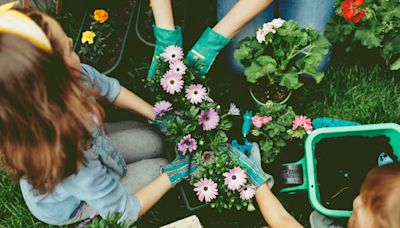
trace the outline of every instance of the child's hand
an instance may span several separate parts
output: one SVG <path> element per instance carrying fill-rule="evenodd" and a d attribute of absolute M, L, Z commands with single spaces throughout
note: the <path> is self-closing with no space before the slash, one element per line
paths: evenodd
<path fill-rule="evenodd" d="M 153 25 L 153 31 L 155 39 L 155 48 L 150 68 L 148 72 L 148 79 L 153 79 L 155 75 L 158 65 L 158 60 L 167 47 L 173 45 L 182 46 L 182 35 L 181 28 L 177 26 L 176 25 L 175 30 L 169 30 L 156 27 L 158 26 Z"/>
<path fill-rule="evenodd" d="M 216 32 L 210 28 L 207 29 L 193 47 L 188 53 L 186 58 L 187 64 L 193 68 L 197 68 L 198 72 L 197 76 L 200 77 L 205 75 L 209 70 L 220 50 L 226 46 L 230 41 L 230 40 L 226 38 L 222 35 Z"/>
<path fill-rule="evenodd" d="M 189 178 L 192 173 L 196 171 L 198 167 L 194 159 L 191 154 L 187 154 L 185 155 L 179 155 L 175 160 L 163 167 L 162 166 L 162 171 L 167 174 L 170 180 L 172 186 L 174 186 L 178 183 L 182 181 L 184 179 Z"/>
<path fill-rule="evenodd" d="M 253 160 L 252 159 L 247 157 L 244 153 L 228 144 L 228 152 L 229 156 L 233 159 L 237 159 L 239 164 L 242 168 L 246 169 L 250 181 L 252 185 L 253 185 L 257 188 L 266 183 L 268 184 L 271 189 L 272 186 L 274 181 L 272 176 L 264 172 L 260 166 Z"/>

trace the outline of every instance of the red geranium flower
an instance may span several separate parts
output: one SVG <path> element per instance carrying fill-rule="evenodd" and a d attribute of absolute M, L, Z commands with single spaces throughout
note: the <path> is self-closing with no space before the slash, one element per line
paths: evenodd
<path fill-rule="evenodd" d="M 359 7 L 363 5 L 364 4 L 364 0 L 346 0 L 341 3 L 342 8 L 342 12 L 343 16 L 346 20 L 350 22 L 357 23 L 359 22 L 365 17 L 366 9 L 356 9 Z"/>

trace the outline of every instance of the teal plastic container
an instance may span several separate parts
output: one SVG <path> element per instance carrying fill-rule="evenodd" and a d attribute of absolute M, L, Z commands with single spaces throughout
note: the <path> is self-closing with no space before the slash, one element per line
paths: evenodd
<path fill-rule="evenodd" d="M 329 217 L 344 218 L 351 216 L 351 211 L 326 208 L 320 201 L 320 195 L 316 169 L 317 162 L 314 155 L 315 146 L 322 140 L 329 138 L 352 136 L 365 136 L 369 137 L 384 136 L 388 137 L 390 141 L 389 142 L 395 155 L 399 158 L 400 156 L 400 125 L 391 123 L 384 124 L 362 125 L 357 126 L 335 127 L 318 129 L 312 132 L 308 137 L 305 143 L 305 154 L 302 159 L 294 163 L 285 164 L 282 166 L 291 167 L 301 167 L 303 180 L 301 185 L 281 189 L 281 193 L 286 193 L 293 194 L 301 192 L 308 192 L 308 195 L 311 206 L 317 211 L 322 214 Z"/>

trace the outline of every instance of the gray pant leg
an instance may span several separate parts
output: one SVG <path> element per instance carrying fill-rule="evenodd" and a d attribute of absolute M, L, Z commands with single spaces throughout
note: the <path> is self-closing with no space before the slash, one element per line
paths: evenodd
<path fill-rule="evenodd" d="M 112 125 L 112 132 L 108 134 L 108 136 L 121 153 L 125 160 L 127 164 L 141 160 L 146 159 L 160 157 L 163 155 L 163 141 L 160 135 L 154 131 L 147 125 L 134 125 L 130 122 L 122 122 Z"/>
<path fill-rule="evenodd" d="M 137 121 L 133 121 L 129 120 L 130 121 L 123 121 L 108 123 L 104 123 L 104 129 L 106 130 L 107 134 L 111 134 L 111 133 L 124 130 L 131 129 L 139 128 L 148 126 L 148 124 L 141 122 Z"/>
<path fill-rule="evenodd" d="M 134 194 L 140 189 L 154 180 L 160 176 L 160 167 L 165 165 L 168 163 L 166 159 L 160 158 L 156 158 L 152 159 L 148 159 L 133 163 L 127 165 L 128 170 L 126 175 L 120 180 L 126 191 L 130 194 Z"/>

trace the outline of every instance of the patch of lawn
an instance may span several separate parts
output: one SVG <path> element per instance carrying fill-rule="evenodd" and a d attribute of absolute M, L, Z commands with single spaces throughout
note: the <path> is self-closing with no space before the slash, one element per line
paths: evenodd
<path fill-rule="evenodd" d="M 306 115 L 312 118 L 319 117 L 328 117 L 339 118 L 358 122 L 366 124 L 390 122 L 400 123 L 400 77 L 399 73 L 385 72 L 378 66 L 366 67 L 354 65 L 356 66 L 332 66 L 328 71 L 322 83 L 319 85 L 309 87 L 297 92 L 297 94 L 291 102 L 298 112 Z"/>

